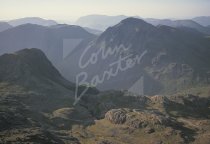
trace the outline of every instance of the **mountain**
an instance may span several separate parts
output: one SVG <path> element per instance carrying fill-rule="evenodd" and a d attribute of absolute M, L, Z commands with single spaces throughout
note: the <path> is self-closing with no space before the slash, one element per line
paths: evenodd
<path fill-rule="evenodd" d="M 12 26 L 5 22 L 0 22 L 0 32 L 1 32 L 10 28 L 12 28 Z"/>
<path fill-rule="evenodd" d="M 194 21 L 204 26 L 206 26 L 210 25 L 210 16 L 199 16 L 201 17 L 197 17 L 193 18 Z"/>
<path fill-rule="evenodd" d="M 43 26 L 49 26 L 56 25 L 57 23 L 56 21 L 52 20 L 48 20 L 37 17 L 25 17 L 27 18 L 22 18 L 14 20 L 9 21 L 8 23 L 13 26 L 17 26 L 25 24 L 35 24 Z"/>
<path fill-rule="evenodd" d="M 170 24 L 168 26 L 179 28 L 179 27 L 183 28 L 181 27 L 191 28 L 203 33 L 210 34 L 210 33 L 209 29 L 205 29 L 207 28 L 197 23 L 192 20 L 177 20 L 175 21 L 174 21 Z"/>
<path fill-rule="evenodd" d="M 162 25 L 164 25 L 176 28 L 188 28 L 193 29 L 206 34 L 210 34 L 209 28 L 208 30 L 207 28 L 192 20 L 175 20 L 173 21 L 169 19 L 158 19 L 146 18 L 148 19 L 143 19 L 147 22 L 155 26 Z"/>
<path fill-rule="evenodd" d="M 15 52 L 24 48 L 38 48 L 42 50 L 50 60 L 53 64 L 55 66 L 60 69 L 61 69 L 60 64 L 68 53 L 70 53 L 70 50 L 75 48 L 81 43 L 91 40 L 95 38 L 95 35 L 89 33 L 82 28 L 78 26 L 68 25 L 57 25 L 49 27 L 39 26 L 41 25 L 28 24 L 24 24 L 26 25 L 21 25 L 7 30 L 0 33 L 0 54 Z"/>
<path fill-rule="evenodd" d="M 64 79 L 59 72 L 55 68 L 42 51 L 38 49 L 33 48 L 31 49 L 25 49 L 9 54 L 5 54 L 0 57 L 0 110 L 1 108 L 0 117 L 0 143 L 37 143 L 35 142 L 41 143 L 64 144 L 64 141 L 59 138 L 59 134 L 55 134 L 54 131 L 59 130 L 59 126 L 57 123 L 60 117 L 57 113 L 56 117 L 52 115 L 55 110 L 58 114 L 59 109 L 67 109 L 67 107 L 71 108 L 71 112 L 77 111 L 75 110 L 80 108 L 73 108 L 75 86 L 74 84 Z M 90 119 L 91 116 L 87 117 L 88 113 L 83 110 L 77 110 L 78 114 L 74 113 L 74 118 L 81 115 L 86 119 Z M 65 140 L 69 143 L 78 143 L 77 139 L 71 136 L 68 136 L 69 140 Z M 70 121 L 67 122 L 70 124 Z M 59 123 L 62 125 L 62 122 Z"/>
<path fill-rule="evenodd" d="M 99 30 L 102 31 L 103 31 L 109 27 L 115 25 L 121 21 L 122 20 L 126 18 L 127 18 L 127 16 L 121 15 L 117 16 L 113 16 L 99 15 L 89 15 L 87 16 L 81 17 L 74 23 L 77 25 L 79 25 L 83 27 L 86 27 Z"/>
<path fill-rule="evenodd" d="M 89 81 L 91 85 L 97 85 L 98 88 L 102 90 L 112 89 L 123 90 L 128 90 L 140 94 L 146 94 L 150 95 L 157 94 L 172 93 L 200 85 L 208 85 L 208 73 L 210 69 L 210 64 L 208 58 L 210 55 L 210 49 L 209 51 L 210 42 L 208 38 L 202 33 L 192 30 L 169 27 L 170 26 L 154 26 L 140 19 L 133 18 L 129 18 L 122 21 L 118 24 L 109 28 L 96 39 L 87 46 L 79 48 L 66 59 L 63 65 L 65 66 L 70 65 L 74 70 L 72 72 L 75 77 L 70 77 L 66 76 L 68 79 L 75 82 L 79 76 L 81 83 Z"/>
<path fill-rule="evenodd" d="M 87 27 L 100 30 L 103 31 L 109 27 L 113 26 L 120 22 L 120 21 L 129 17 L 125 16 L 115 16 L 97 15 L 88 15 L 90 16 L 86 16 L 79 18 L 76 22 L 76 24 L 81 26 L 83 27 Z M 146 22 L 151 24 L 155 26 L 160 25 L 164 25 L 177 28 L 181 27 L 181 28 L 185 27 L 187 28 L 191 28 L 199 31 L 200 32 L 208 34 L 210 33 L 209 29 L 206 29 L 205 26 L 209 25 L 204 25 L 197 21 L 196 18 L 191 20 L 173 20 L 175 21 L 168 19 L 164 19 L 146 18 L 142 19 L 146 21 Z M 135 18 L 139 18 L 141 17 L 135 16 Z M 207 17 L 206 18 L 207 20 Z"/>
<path fill-rule="evenodd" d="M 201 27 L 201 25 L 197 23 L 192 20 L 177 20 L 173 21 L 174 22 L 170 25 L 172 26 L 175 27 L 187 27 L 194 28 Z"/>
<path fill-rule="evenodd" d="M 41 50 L 33 48 L 34 49 L 24 49 L 14 53 L 15 54 L 5 54 L 1 56 L 0 57 L 0 80 L 1 84 L 3 82 L 16 85 L 22 86 L 26 88 L 33 89 L 37 88 L 37 89 L 41 90 L 46 88 L 46 89 L 50 88 L 49 85 L 51 85 L 52 86 L 51 90 L 53 90 L 53 86 L 62 88 L 65 89 L 74 90 L 74 85 L 63 78 L 56 68 L 54 68 L 52 64 Z"/>

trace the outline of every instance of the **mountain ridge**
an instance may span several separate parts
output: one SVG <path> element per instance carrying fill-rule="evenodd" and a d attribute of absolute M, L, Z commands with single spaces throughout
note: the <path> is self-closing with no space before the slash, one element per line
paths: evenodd
<path fill-rule="evenodd" d="M 75 43 L 73 42 L 79 40 L 82 42 L 90 39 L 90 40 L 95 38 L 96 36 L 93 34 L 91 34 L 82 28 L 78 26 L 70 25 L 61 25 L 49 27 L 42 26 L 34 24 L 24 24 L 26 25 L 21 25 L 4 31 L 0 33 L 0 54 L 15 52 L 24 48 L 38 48 L 42 50 L 47 56 L 53 64 L 55 67 L 59 68 L 60 64 L 64 57 L 64 40 L 72 42 L 66 46 L 67 48 L 71 48 L 71 43 Z"/>
<path fill-rule="evenodd" d="M 193 30 L 176 28 L 165 26 L 158 26 L 156 27 L 142 20 L 135 18 L 129 18 L 122 21 L 118 24 L 109 28 L 94 41 L 90 45 L 83 61 L 87 61 L 91 57 L 91 53 L 97 53 L 101 50 L 105 50 L 109 51 L 117 49 L 128 49 L 126 52 L 116 53 L 106 59 L 98 58 L 96 64 L 90 65 L 84 69 L 78 67 L 73 69 L 78 70 L 74 73 L 77 74 L 81 71 L 87 72 L 89 77 L 97 75 L 102 76 L 104 71 L 110 68 L 109 63 L 119 60 L 120 56 L 125 54 L 132 55 L 131 57 L 141 56 L 144 53 L 140 64 L 135 65 L 133 69 L 130 69 L 125 72 L 118 73 L 118 75 L 111 80 L 106 81 L 97 87 L 102 90 L 113 89 L 127 89 L 134 84 L 136 80 L 140 79 L 142 73 L 145 77 L 145 94 L 153 95 L 154 94 L 172 93 L 188 87 L 193 87 L 194 83 L 207 83 L 205 76 L 210 67 L 209 66 L 208 58 L 210 54 L 208 47 L 210 45 L 210 41 L 201 33 Z M 86 48 L 82 47 L 76 55 L 69 58 L 65 63 L 70 65 L 73 60 L 79 61 L 81 51 Z M 195 77 L 200 80 L 196 82 Z"/>
<path fill-rule="evenodd" d="M 9 24 L 13 26 L 18 26 L 24 24 L 28 24 L 28 23 L 32 24 L 36 24 L 44 26 L 49 26 L 56 25 L 57 23 L 56 21 L 52 20 L 48 20 L 38 17 L 24 17 L 26 18 L 21 18 L 13 20 L 8 21 Z"/>

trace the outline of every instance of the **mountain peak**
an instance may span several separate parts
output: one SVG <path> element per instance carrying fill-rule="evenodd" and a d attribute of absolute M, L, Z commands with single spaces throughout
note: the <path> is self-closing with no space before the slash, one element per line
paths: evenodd
<path fill-rule="evenodd" d="M 58 71 L 47 58 L 41 50 L 34 48 L 31 49 L 24 49 L 16 52 L 12 54 L 5 54 L 1 56 L 0 57 L 0 82 L 6 82 L 8 83 L 21 85 L 28 88 L 43 88 L 44 85 L 48 86 L 51 82 L 51 85 L 61 85 L 67 87 L 71 87 L 71 83 L 65 80 Z"/>
<path fill-rule="evenodd" d="M 123 20 L 118 24 L 112 27 L 110 27 L 100 36 L 98 40 L 101 41 L 114 41 L 112 40 L 119 41 L 115 43 L 120 43 L 120 41 L 126 42 L 127 43 L 130 41 L 137 41 L 136 39 L 137 35 L 144 35 L 153 31 L 157 28 L 156 27 L 148 23 L 141 19 L 131 17 Z"/>
<path fill-rule="evenodd" d="M 121 23 L 126 24 L 149 24 L 147 23 L 143 20 L 138 18 L 130 17 L 128 18 L 127 18 L 121 21 Z"/>
<path fill-rule="evenodd" d="M 137 28 L 152 28 L 150 29 L 154 28 L 154 26 L 148 23 L 141 19 L 132 17 L 128 17 L 130 18 L 127 18 L 123 20 L 119 23 L 117 25 L 113 26 L 114 28 L 118 27 L 122 27 L 122 30 L 129 27 L 130 28 L 134 28 L 132 27 Z"/>
<path fill-rule="evenodd" d="M 26 59 L 41 58 L 45 58 L 46 56 L 45 55 L 40 49 L 34 48 L 28 49 L 30 48 L 27 48 L 23 49 L 19 51 L 18 51 L 14 53 L 20 57 L 24 57 Z"/>

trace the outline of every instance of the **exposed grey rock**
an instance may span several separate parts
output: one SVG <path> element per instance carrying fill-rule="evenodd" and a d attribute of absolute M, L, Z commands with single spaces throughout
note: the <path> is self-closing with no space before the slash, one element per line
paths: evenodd
<path fill-rule="evenodd" d="M 105 114 L 105 118 L 111 122 L 111 123 L 116 124 L 123 124 L 126 120 L 126 112 L 122 109 L 113 109 L 109 111 Z"/>
<path fill-rule="evenodd" d="M 131 120 L 127 122 L 127 125 L 132 128 L 141 128 L 146 126 L 148 124 L 137 119 L 134 120 Z"/>
<path fill-rule="evenodd" d="M 133 111 L 133 113 L 128 113 L 127 116 L 126 121 L 126 125 L 130 126 L 128 127 L 137 128 L 143 128 L 147 126 L 148 125 L 162 125 L 166 126 L 170 125 L 171 121 L 171 120 L 160 113 L 155 112 L 151 111 Z"/>

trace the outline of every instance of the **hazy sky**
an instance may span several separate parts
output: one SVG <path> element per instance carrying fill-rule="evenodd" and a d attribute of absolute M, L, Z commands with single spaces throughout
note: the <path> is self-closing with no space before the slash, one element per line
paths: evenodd
<path fill-rule="evenodd" d="M 125 15 L 132 16 L 137 15 L 141 17 L 166 18 L 190 18 L 195 16 L 206 15 L 210 15 L 210 0 L 0 0 L 0 20 L 19 18 L 26 17 L 40 17 L 49 19 L 64 20 L 74 20 L 81 16 L 92 14 L 117 15 Z"/>

